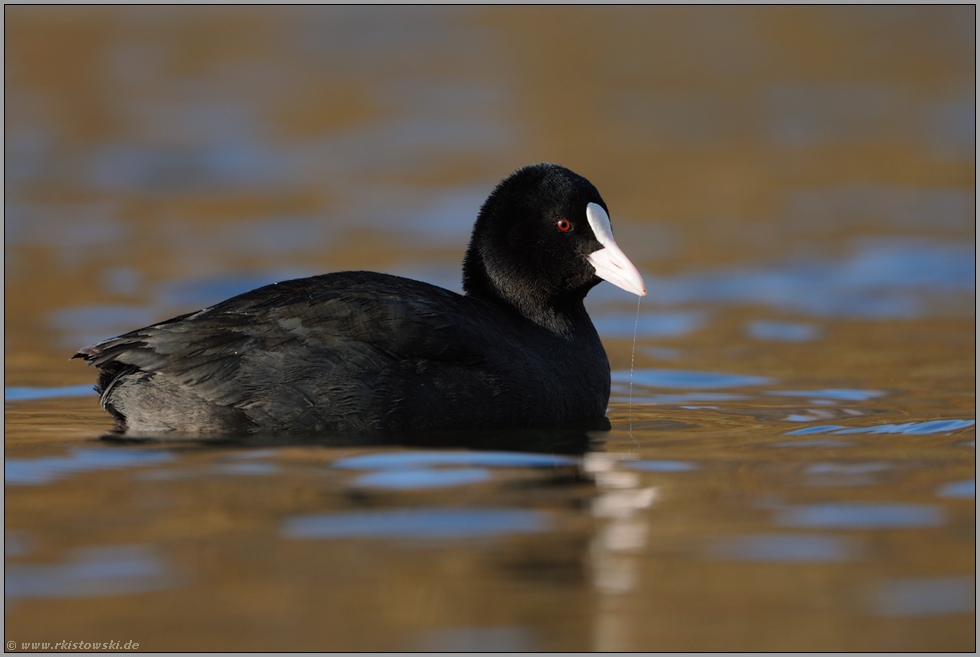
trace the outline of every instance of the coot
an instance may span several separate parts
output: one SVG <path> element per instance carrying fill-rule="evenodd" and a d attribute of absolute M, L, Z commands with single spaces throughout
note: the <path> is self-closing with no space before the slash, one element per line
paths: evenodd
<path fill-rule="evenodd" d="M 518 170 L 498 184 L 480 210 L 463 263 L 463 295 L 407 278 L 364 271 L 333 273 L 267 285 L 190 314 L 183 315 L 81 349 L 76 355 L 99 368 L 97 388 L 102 406 L 117 420 L 117 431 L 133 434 L 238 434 L 260 432 L 393 431 L 448 429 L 553 427 L 603 419 L 611 389 L 608 359 L 582 301 L 601 278 L 640 296 L 647 294 L 641 276 L 614 241 L 606 204 L 590 181 L 555 164 L 536 164 Z"/>

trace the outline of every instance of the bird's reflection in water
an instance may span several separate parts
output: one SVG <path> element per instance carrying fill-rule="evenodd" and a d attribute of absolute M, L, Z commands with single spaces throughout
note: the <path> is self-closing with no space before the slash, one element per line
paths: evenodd
<path fill-rule="evenodd" d="M 164 444 L 256 448 L 300 446 L 318 446 L 330 448 L 357 448 L 400 447 L 442 449 L 468 449 L 484 451 L 504 451 L 556 454 L 580 456 L 600 448 L 604 441 L 604 434 L 611 429 L 608 418 L 604 417 L 599 420 L 556 428 L 501 430 L 455 430 L 402 432 L 312 433 L 279 433 L 211 436 L 171 432 L 155 434 L 145 433 L 136 435 L 111 432 L 100 437 L 103 442 L 122 444 Z"/>

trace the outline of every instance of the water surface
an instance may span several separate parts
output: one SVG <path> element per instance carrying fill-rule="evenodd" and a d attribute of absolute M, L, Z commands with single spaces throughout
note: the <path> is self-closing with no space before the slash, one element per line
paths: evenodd
<path fill-rule="evenodd" d="M 5 640 L 17 644 L 74 639 L 134 641 L 151 651 L 974 651 L 975 646 L 975 7 L 150 7 L 7 7 L 5 11 Z M 641 301 L 602 283 L 586 302 L 613 367 L 608 431 L 452 432 L 432 435 L 273 437 L 236 441 L 123 442 L 100 439 L 112 426 L 92 390 L 94 371 L 68 358 L 82 346 L 274 281 L 344 269 L 384 270 L 460 291 L 460 264 L 475 214 L 494 184 L 519 166 L 557 161 L 595 182 L 609 206 L 617 239 L 645 277 L 650 295 Z"/>

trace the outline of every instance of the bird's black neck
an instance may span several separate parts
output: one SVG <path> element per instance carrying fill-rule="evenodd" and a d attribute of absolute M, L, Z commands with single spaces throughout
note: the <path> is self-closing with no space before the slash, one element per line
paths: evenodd
<path fill-rule="evenodd" d="M 566 290 L 558 291 L 542 287 L 539 282 L 523 281 L 519 272 L 494 276 L 490 274 L 478 249 L 471 245 L 463 261 L 463 288 L 466 295 L 504 306 L 537 324 L 565 338 L 570 338 L 580 323 L 592 326 L 582 302 L 588 290 L 570 292 Z"/>

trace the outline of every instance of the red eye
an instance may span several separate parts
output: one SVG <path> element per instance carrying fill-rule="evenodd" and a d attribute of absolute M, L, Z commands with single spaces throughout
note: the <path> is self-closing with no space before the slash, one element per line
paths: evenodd
<path fill-rule="evenodd" d="M 559 219 L 556 224 L 558 229 L 563 232 L 569 231 L 572 227 L 569 221 L 565 219 Z"/>

